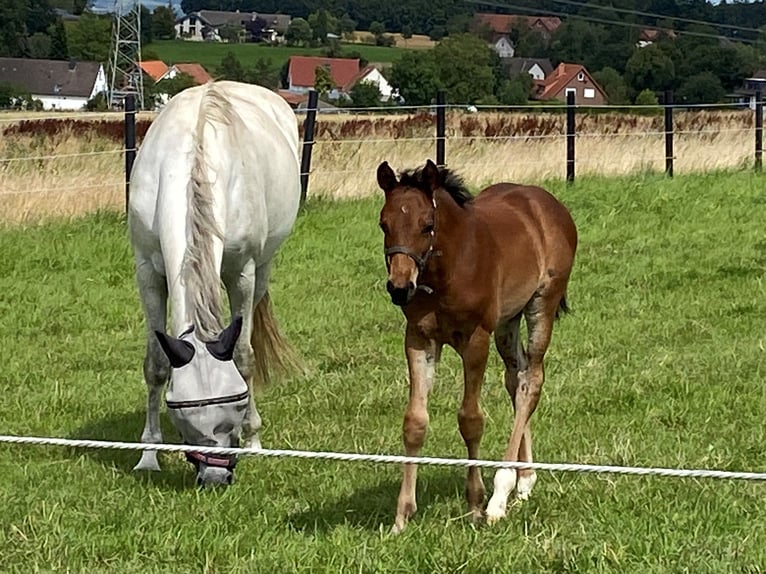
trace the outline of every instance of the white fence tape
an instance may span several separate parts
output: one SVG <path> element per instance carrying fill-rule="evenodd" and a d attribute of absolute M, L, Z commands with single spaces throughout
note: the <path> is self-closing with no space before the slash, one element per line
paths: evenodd
<path fill-rule="evenodd" d="M 131 442 L 119 442 L 83 439 L 75 439 L 0 435 L 0 443 L 56 446 L 76 448 L 171 452 L 194 452 L 215 455 L 233 455 L 328 460 L 347 462 L 361 462 L 395 464 L 407 463 L 429 465 L 467 467 L 529 469 L 558 472 L 602 473 L 647 476 L 658 476 L 682 478 L 710 478 L 736 480 L 766 481 L 766 472 L 726 471 L 722 470 L 624 466 L 566 463 L 515 462 L 425 457 L 411 457 L 396 455 L 274 449 L 251 449 L 195 446 L 176 444 L 147 444 Z"/>

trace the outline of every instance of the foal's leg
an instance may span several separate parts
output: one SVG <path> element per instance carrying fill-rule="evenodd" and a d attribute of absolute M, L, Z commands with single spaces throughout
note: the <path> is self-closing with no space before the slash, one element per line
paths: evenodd
<path fill-rule="evenodd" d="M 140 439 L 144 443 L 158 444 L 162 442 L 162 436 L 159 416 L 161 392 L 170 375 L 169 361 L 162 350 L 154 331 L 166 332 L 167 285 L 164 277 L 157 273 L 148 259 L 137 260 L 136 269 L 137 282 L 145 316 L 147 332 L 147 343 L 143 369 L 144 379 L 147 386 L 147 406 L 145 426 Z M 133 470 L 160 470 L 157 458 L 157 451 L 145 450 Z"/>
<path fill-rule="evenodd" d="M 527 355 L 523 347 L 520 336 L 520 330 L 521 312 L 520 314 L 499 324 L 495 332 L 495 341 L 497 349 L 505 364 L 505 386 L 515 410 L 516 406 L 516 396 L 518 385 L 518 375 L 520 371 L 526 371 L 528 367 Z M 529 497 L 536 481 L 536 472 L 532 469 L 523 469 L 517 471 L 513 469 L 504 469 L 497 473 L 495 479 L 494 492 L 504 491 L 506 498 L 515 485 L 518 499 L 525 500 Z M 531 431 L 529 423 L 520 442 L 519 461 L 533 462 L 532 454 Z"/>
<path fill-rule="evenodd" d="M 479 404 L 480 397 L 488 356 L 490 334 L 479 327 L 473 334 L 465 346 L 460 349 L 464 371 L 464 393 L 462 403 L 458 413 L 459 429 L 467 448 L 469 459 L 477 459 L 479 455 L 479 449 L 484 427 L 484 415 Z M 480 467 L 469 467 L 467 472 L 466 493 L 466 499 L 474 521 L 478 521 L 483 516 L 483 506 L 485 491 Z"/>
<path fill-rule="evenodd" d="M 250 259 L 238 273 L 223 273 L 222 278 L 227 290 L 232 318 L 238 315 L 242 317 L 242 329 L 234 350 L 234 361 L 240 373 L 250 389 L 250 396 L 247 413 L 244 420 L 242 435 L 246 447 L 260 448 L 260 441 L 257 433 L 262 423 L 254 406 L 252 379 L 254 370 L 254 354 L 251 344 L 251 336 L 253 321 L 254 294 L 256 282 L 256 270 L 254 261 Z"/>
<path fill-rule="evenodd" d="M 423 446 L 429 420 L 427 408 L 428 394 L 433 384 L 435 369 L 440 349 L 435 341 L 424 338 L 408 325 L 405 340 L 406 353 L 409 370 L 410 386 L 409 399 L 403 422 L 403 439 L 406 456 L 417 456 Z M 403 478 L 398 499 L 396 517 L 392 532 L 397 535 L 405 528 L 408 520 L 416 511 L 416 484 L 417 466 L 413 464 L 405 464 L 403 468 Z"/>
<path fill-rule="evenodd" d="M 524 310 L 528 331 L 528 363 L 525 369 L 519 370 L 515 400 L 515 416 L 511 436 L 502 460 L 509 461 L 519 461 L 521 444 L 528 432 L 529 421 L 538 403 L 544 379 L 543 364 L 544 356 L 550 342 L 555 313 L 560 297 L 541 293 L 534 296 Z M 506 469 L 500 469 L 496 474 L 495 481 L 496 489 L 487 507 L 487 521 L 491 524 L 505 516 L 508 495 L 513 487 L 508 488 L 510 475 Z"/>

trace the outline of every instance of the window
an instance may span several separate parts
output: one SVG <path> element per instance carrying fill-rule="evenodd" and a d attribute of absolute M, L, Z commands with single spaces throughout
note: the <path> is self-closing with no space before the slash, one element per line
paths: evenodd
<path fill-rule="evenodd" d="M 583 72 L 579 72 L 581 73 L 578 73 L 577 78 L 578 81 L 584 81 L 584 79 L 585 77 Z"/>
<path fill-rule="evenodd" d="M 592 99 L 595 98 L 595 89 L 593 88 L 585 88 L 584 91 L 584 98 Z"/>

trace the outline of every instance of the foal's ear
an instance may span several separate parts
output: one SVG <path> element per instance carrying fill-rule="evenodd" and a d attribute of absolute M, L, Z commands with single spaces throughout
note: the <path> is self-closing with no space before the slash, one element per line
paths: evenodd
<path fill-rule="evenodd" d="M 398 183 L 395 173 L 389 165 L 387 161 L 383 161 L 379 166 L 377 170 L 377 179 L 379 187 L 386 193 L 392 190 Z"/>
<path fill-rule="evenodd" d="M 175 338 L 159 331 L 154 332 L 165 354 L 169 360 L 172 367 L 177 368 L 183 367 L 191 361 L 195 352 L 194 347 L 187 341 Z"/>
<path fill-rule="evenodd" d="M 237 316 L 227 328 L 222 331 L 217 341 L 206 342 L 206 347 L 213 357 L 221 361 L 229 361 L 233 359 L 233 355 L 234 349 L 242 328 L 242 316 Z"/>
<path fill-rule="evenodd" d="M 428 159 L 422 171 L 422 180 L 426 187 L 430 191 L 429 195 L 442 186 L 440 173 L 437 166 L 429 159 Z"/>

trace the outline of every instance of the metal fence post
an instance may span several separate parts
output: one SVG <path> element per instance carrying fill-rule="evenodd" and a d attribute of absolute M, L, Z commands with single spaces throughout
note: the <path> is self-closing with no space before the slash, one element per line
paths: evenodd
<path fill-rule="evenodd" d="M 664 113 L 665 135 L 665 171 L 666 175 L 672 178 L 674 166 L 673 135 L 673 94 L 671 90 L 664 91 Z"/>
<path fill-rule="evenodd" d="M 759 172 L 762 170 L 762 161 L 763 143 L 762 139 L 763 127 L 763 104 L 762 93 L 759 89 L 755 94 L 756 101 L 755 110 L 755 170 Z"/>
<path fill-rule="evenodd" d="M 130 183 L 131 173 L 136 154 L 136 116 L 135 97 L 132 93 L 125 96 L 124 105 L 124 136 L 125 158 L 125 211 L 127 215 L 130 195 Z"/>
<path fill-rule="evenodd" d="M 566 179 L 568 183 L 573 183 L 575 176 L 575 95 L 572 91 L 567 93 L 566 126 L 566 151 L 567 155 L 566 166 Z"/>
<path fill-rule="evenodd" d="M 301 205 L 305 202 L 307 195 L 312 153 L 314 142 L 314 137 L 315 125 L 318 101 L 318 92 L 313 89 L 309 91 L 307 114 L 304 123 L 303 146 L 301 158 L 301 172 L 300 176 L 301 188 Z"/>
<path fill-rule="evenodd" d="M 436 162 L 437 166 L 441 167 L 446 165 L 445 151 L 446 117 L 446 95 L 444 90 L 437 91 L 436 110 Z"/>

